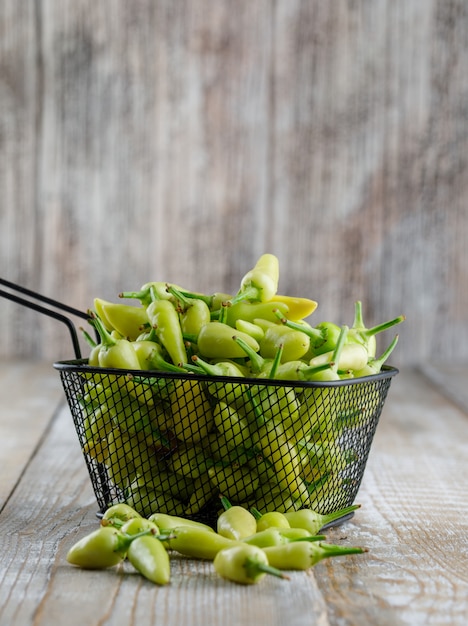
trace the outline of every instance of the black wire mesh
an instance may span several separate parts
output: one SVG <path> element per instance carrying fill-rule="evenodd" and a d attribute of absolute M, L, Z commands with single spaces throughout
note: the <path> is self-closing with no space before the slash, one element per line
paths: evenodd
<path fill-rule="evenodd" d="M 331 513 L 353 504 L 362 480 L 371 445 L 392 378 L 399 370 L 385 366 L 380 374 L 359 379 L 319 383 L 169 374 L 157 372 L 130 372 L 90 367 L 80 361 L 54 363 L 60 376 L 101 513 L 114 503 L 125 501 L 145 516 L 157 511 L 200 520 L 213 525 L 220 508 L 219 496 L 224 495 L 230 502 L 265 512 L 269 510 L 283 511 L 309 507 L 322 514 Z"/>

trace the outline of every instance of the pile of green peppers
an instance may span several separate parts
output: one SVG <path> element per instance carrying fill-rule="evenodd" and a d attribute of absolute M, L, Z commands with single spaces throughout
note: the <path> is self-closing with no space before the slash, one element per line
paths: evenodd
<path fill-rule="evenodd" d="M 139 290 L 119 294 L 134 303 L 113 303 L 96 298 L 88 319 L 100 338 L 98 344 L 83 330 L 91 346 L 80 402 L 84 418 L 84 453 L 106 466 L 110 482 L 127 503 L 145 515 L 156 508 L 175 515 L 195 516 L 221 493 L 237 504 L 263 511 L 272 507 L 282 512 L 308 507 L 327 511 L 330 501 L 340 502 L 347 489 L 342 474 L 349 464 L 357 462 L 355 451 L 342 445 L 342 434 L 348 429 L 357 428 L 371 418 L 379 402 L 377 395 L 357 399 L 346 386 L 310 386 L 308 382 L 326 383 L 378 374 L 398 342 L 398 334 L 380 356 L 376 355 L 376 334 L 404 321 L 404 315 L 369 329 L 363 322 L 361 301 L 356 302 L 353 322 L 348 326 L 323 321 L 314 326 L 306 321 L 318 305 L 313 299 L 278 295 L 279 265 L 277 257 L 265 253 L 243 278 L 236 294 L 214 293 L 210 295 L 189 291 L 177 285 L 158 282 L 147 283 Z"/>
<path fill-rule="evenodd" d="M 308 508 L 285 515 L 275 510 L 262 514 L 256 509 L 250 511 L 240 506 L 232 505 L 227 498 L 222 497 L 223 511 L 218 517 L 216 530 L 210 526 L 190 519 L 158 512 L 143 518 L 135 509 L 124 503 L 114 504 L 106 510 L 98 528 L 80 539 L 68 551 L 67 560 L 70 564 L 86 569 L 106 569 L 127 563 L 149 581 L 162 587 L 171 581 L 171 554 L 185 557 L 212 561 L 215 572 L 224 579 L 245 585 L 259 583 L 267 574 L 289 580 L 286 571 L 305 571 L 327 558 L 367 552 L 366 548 L 342 546 L 326 543 L 326 536 L 318 533 L 322 527 L 359 508 L 355 505 L 327 516 L 321 515 Z"/>

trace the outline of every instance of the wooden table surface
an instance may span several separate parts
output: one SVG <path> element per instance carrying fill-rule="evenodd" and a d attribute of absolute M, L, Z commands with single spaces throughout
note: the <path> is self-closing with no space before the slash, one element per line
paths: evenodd
<path fill-rule="evenodd" d="M 94 572 L 77 569 L 66 563 L 66 551 L 80 537 L 97 526 L 97 506 L 57 372 L 50 365 L 16 362 L 0 365 L 0 626 L 108 625 L 145 626 L 152 624 L 178 625 L 322 625 L 459 625 L 468 623 L 468 367 L 428 367 L 417 370 L 402 370 L 393 380 L 371 452 L 357 501 L 362 505 L 352 520 L 328 532 L 329 541 L 367 546 L 369 553 L 324 561 L 307 572 L 292 572 L 290 582 L 268 577 L 259 584 L 246 587 L 220 579 L 209 562 L 182 559 L 173 561 L 171 584 L 160 588 L 122 569 Z"/>

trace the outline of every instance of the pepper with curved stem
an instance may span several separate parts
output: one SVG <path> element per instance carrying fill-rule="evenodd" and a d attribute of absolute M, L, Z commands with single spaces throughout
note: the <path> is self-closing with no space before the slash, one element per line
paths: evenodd
<path fill-rule="evenodd" d="M 360 370 L 354 372 L 355 377 L 360 377 L 369 376 L 377 374 L 381 371 L 382 367 L 396 346 L 400 335 L 396 335 L 392 341 L 380 356 L 379 358 L 370 358 L 367 364 Z"/>
<path fill-rule="evenodd" d="M 214 570 L 223 578 L 241 584 L 255 584 L 262 580 L 265 575 L 272 575 L 284 579 L 290 578 L 278 569 L 270 566 L 267 558 L 263 550 L 257 546 L 246 544 L 238 544 L 220 551 L 216 556 L 213 562 Z"/>
<path fill-rule="evenodd" d="M 285 512 L 284 514 L 291 527 L 304 528 L 314 535 L 320 532 L 322 528 L 342 518 L 360 508 L 361 504 L 355 504 L 328 514 L 321 514 L 309 508 L 305 508 L 294 511 Z"/>
<path fill-rule="evenodd" d="M 312 567 L 322 560 L 326 558 L 355 554 L 361 554 L 368 551 L 364 548 L 358 547 L 337 546 L 321 542 L 290 542 L 284 545 L 264 548 L 264 551 L 271 565 L 281 570 L 306 570 Z"/>
<path fill-rule="evenodd" d="M 405 321 L 406 317 L 401 315 L 393 319 L 370 328 L 366 328 L 363 321 L 362 310 L 362 305 L 361 301 L 355 301 L 355 314 L 353 324 L 350 328 L 348 339 L 350 341 L 355 341 L 365 346 L 369 356 L 369 358 L 374 358 L 376 354 L 376 335 L 388 329 Z"/>
<path fill-rule="evenodd" d="M 254 267 L 243 276 L 238 293 L 229 301 L 234 304 L 240 301 L 245 300 L 260 302 L 267 302 L 273 300 L 278 288 L 279 272 L 279 263 L 277 257 L 272 254 L 263 254 L 257 261 Z"/>

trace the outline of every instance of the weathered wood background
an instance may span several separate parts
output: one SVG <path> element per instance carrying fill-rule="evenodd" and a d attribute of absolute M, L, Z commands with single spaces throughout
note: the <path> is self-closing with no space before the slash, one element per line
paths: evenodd
<path fill-rule="evenodd" d="M 96 296 L 114 300 L 122 289 L 133 289 L 150 280 L 169 280 L 199 291 L 233 291 L 260 254 L 271 251 L 281 259 L 280 291 L 312 297 L 320 303 L 314 318 L 350 323 L 355 299 L 362 299 L 368 324 L 406 313 L 393 363 L 398 366 L 430 360 L 457 361 L 466 359 L 468 343 L 468 3 L 463 0 L 177 0 L 0 0 L 0 276 L 85 310 Z M 0 354 L 53 359 L 73 357 L 67 334 L 57 323 L 0 298 Z"/>

